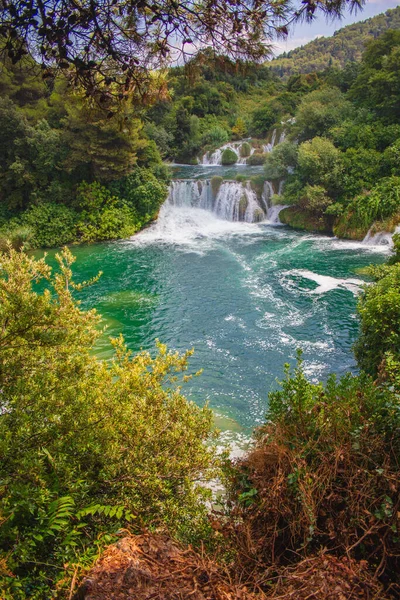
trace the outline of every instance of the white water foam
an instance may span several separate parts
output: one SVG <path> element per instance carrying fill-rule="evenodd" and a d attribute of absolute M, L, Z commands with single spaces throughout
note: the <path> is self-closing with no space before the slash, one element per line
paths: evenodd
<path fill-rule="evenodd" d="M 234 222 L 221 219 L 214 214 L 203 209 L 185 206 L 181 207 L 175 206 L 165 203 L 162 207 L 157 221 L 149 227 L 131 238 L 131 243 L 138 245 L 161 243 L 177 245 L 196 245 L 200 239 L 209 240 L 235 235 L 260 235 L 264 229 L 259 225 L 242 222 Z"/>
<path fill-rule="evenodd" d="M 400 232 L 400 226 L 397 226 L 394 232 L 385 232 L 387 231 L 382 232 L 372 233 L 372 228 L 368 231 L 365 237 L 361 243 L 368 246 L 385 246 L 392 250 L 393 246 L 393 235 Z"/>
<path fill-rule="evenodd" d="M 279 215 L 282 210 L 288 207 L 288 205 L 284 205 L 279 204 L 269 207 L 267 213 L 267 217 L 266 217 L 269 224 L 276 225 L 282 225 L 282 224 L 279 218 Z"/>
<path fill-rule="evenodd" d="M 301 277 L 317 283 L 317 287 L 312 290 L 301 290 L 306 293 L 311 294 L 317 294 L 319 295 L 337 289 L 344 289 L 351 292 L 355 295 L 358 293 L 365 282 L 359 279 L 344 279 L 318 274 L 308 270 L 295 269 L 281 273 L 283 278 L 292 277 Z"/>

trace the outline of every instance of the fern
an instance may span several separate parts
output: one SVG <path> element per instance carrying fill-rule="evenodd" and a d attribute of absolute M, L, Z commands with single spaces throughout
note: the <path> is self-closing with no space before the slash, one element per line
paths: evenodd
<path fill-rule="evenodd" d="M 82 509 L 76 513 L 76 518 L 79 520 L 87 516 L 98 516 L 103 515 L 107 517 L 115 518 L 119 520 L 122 518 L 129 522 L 134 519 L 134 515 L 130 511 L 126 510 L 125 506 L 121 505 L 105 505 L 95 504 Z"/>
<path fill-rule="evenodd" d="M 71 496 L 65 496 L 57 499 L 50 504 L 46 529 L 44 533 L 50 535 L 54 535 L 62 530 L 67 526 L 74 515 L 75 503 Z"/>

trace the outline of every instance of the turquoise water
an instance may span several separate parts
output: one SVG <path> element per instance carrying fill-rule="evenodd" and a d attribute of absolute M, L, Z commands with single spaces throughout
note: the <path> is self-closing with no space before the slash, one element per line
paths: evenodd
<path fill-rule="evenodd" d="M 192 371 L 203 368 L 203 374 L 188 383 L 185 394 L 200 404 L 208 401 L 225 429 L 248 431 L 263 420 L 268 401 L 268 392 L 277 386 L 276 379 L 282 376 L 284 362 L 294 363 L 297 348 L 302 348 L 306 372 L 311 380 L 325 379 L 330 372 L 342 373 L 356 368 L 351 349 L 357 334 L 356 297 L 362 278 L 357 271 L 372 262 L 381 262 L 385 257 L 382 249 L 293 231 L 281 226 L 226 222 L 203 210 L 190 208 L 163 207 L 157 223 L 130 240 L 76 248 L 76 280 L 89 279 L 101 269 L 104 273 L 98 284 L 80 293 L 84 307 L 97 307 L 109 329 L 97 348 L 98 355 L 105 358 L 111 354 L 107 335 L 123 334 L 131 350 L 153 349 L 156 337 L 178 351 L 194 347 L 195 353 L 191 360 Z"/>

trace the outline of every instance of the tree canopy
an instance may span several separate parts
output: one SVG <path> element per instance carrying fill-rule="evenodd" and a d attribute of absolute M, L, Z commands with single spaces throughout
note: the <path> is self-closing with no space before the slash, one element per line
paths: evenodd
<path fill-rule="evenodd" d="M 194 53 L 201 48 L 212 46 L 218 54 L 222 51 L 235 58 L 261 59 L 271 50 L 269 44 L 275 35 L 286 35 L 291 22 L 300 19 L 312 19 L 318 11 L 331 16 L 339 16 L 345 8 L 357 9 L 364 5 L 364 0 L 303 0 L 300 9 L 295 10 L 289 0 L 276 1 L 246 0 L 201 0 L 195 3 L 190 0 L 179 2 L 172 0 L 84 0 L 78 3 L 73 0 L 3 0 L 0 18 L 0 33 L 3 50 L 15 64 L 27 54 L 36 57 L 42 65 L 44 75 L 49 76 L 53 68 L 60 69 L 84 85 L 90 95 L 103 86 L 109 90 L 119 82 L 118 94 L 122 96 L 139 88 L 144 91 L 149 81 L 148 76 L 149 70 L 160 66 L 168 59 L 177 59 L 182 54 Z"/>

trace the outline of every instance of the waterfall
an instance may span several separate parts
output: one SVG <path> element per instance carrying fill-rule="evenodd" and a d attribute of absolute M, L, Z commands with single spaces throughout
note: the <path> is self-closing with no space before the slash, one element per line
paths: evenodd
<path fill-rule="evenodd" d="M 267 212 L 271 205 L 271 198 L 274 194 L 273 186 L 271 182 L 269 181 L 265 181 L 264 183 L 262 195 L 261 197 L 266 211 Z"/>
<path fill-rule="evenodd" d="M 396 233 L 400 233 L 400 225 L 395 228 L 394 232 L 389 232 L 383 231 L 375 233 L 372 233 L 373 226 L 369 230 L 361 243 L 371 246 L 384 246 L 393 247 L 393 235 Z"/>
<path fill-rule="evenodd" d="M 251 146 L 251 139 L 245 139 L 234 142 L 230 142 L 224 145 L 212 152 L 206 152 L 198 161 L 198 163 L 204 166 L 220 166 L 222 163 L 222 154 L 225 149 L 231 149 L 237 156 L 237 160 L 235 164 L 239 165 L 243 165 L 247 164 L 247 157 L 241 157 L 243 143 L 249 143 Z M 272 133 L 271 140 L 269 143 L 261 145 L 262 153 L 269 153 L 277 144 L 282 143 L 285 139 L 286 134 L 284 130 L 281 133 L 277 142 L 277 129 L 275 128 Z M 256 150 L 256 148 L 252 146 L 250 152 L 250 157 Z"/>
<path fill-rule="evenodd" d="M 199 208 L 213 213 L 220 219 L 237 222 L 241 221 L 249 223 L 259 222 L 265 219 L 266 210 L 261 207 L 256 193 L 252 188 L 250 182 L 224 181 L 214 195 L 210 180 L 176 180 L 171 182 L 167 200 L 167 204 L 178 207 L 188 207 Z"/>
<path fill-rule="evenodd" d="M 175 180 L 170 183 L 168 199 L 167 200 L 168 203 L 179 207 L 188 206 L 193 206 L 207 210 L 212 210 L 213 199 L 210 181 L 194 180 Z"/>
<path fill-rule="evenodd" d="M 272 206 L 268 209 L 266 217 L 268 222 L 271 224 L 276 225 L 282 224 L 279 218 L 279 215 L 282 210 L 288 207 L 288 205 L 277 204 Z"/>

